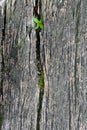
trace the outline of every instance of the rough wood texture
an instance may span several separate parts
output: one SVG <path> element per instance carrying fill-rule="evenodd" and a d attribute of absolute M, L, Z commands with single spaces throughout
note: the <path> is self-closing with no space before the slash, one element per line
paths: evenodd
<path fill-rule="evenodd" d="M 4 116 L 2 130 L 87 130 L 87 16 L 87 0 L 43 0 L 7 0 L 4 13 L 5 18 L 4 19 L 4 29 L 2 30 L 1 44 L 0 43 L 1 48 L 0 61 L 1 62 L 0 69 L 1 72 L 0 77 L 0 91 L 3 87 L 3 94 Z M 38 13 L 43 17 L 44 23 L 44 30 L 40 32 L 34 29 L 33 17 L 33 13 L 34 6 L 38 6 Z"/>

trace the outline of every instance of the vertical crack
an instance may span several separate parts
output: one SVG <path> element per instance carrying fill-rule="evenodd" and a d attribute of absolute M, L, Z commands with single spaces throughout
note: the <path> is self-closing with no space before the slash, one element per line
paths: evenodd
<path fill-rule="evenodd" d="M 6 21 L 6 5 L 5 3 L 4 12 L 4 28 L 2 29 L 2 33 L 1 46 L 2 47 L 1 52 L 2 61 L 1 62 L 1 81 L 0 88 L 0 92 L 2 96 L 2 101 L 3 99 L 3 88 L 4 74 L 4 55 L 3 48 L 5 39 L 5 35 Z"/>
<path fill-rule="evenodd" d="M 36 65 L 37 69 L 38 79 L 39 92 L 39 96 L 37 108 L 37 117 L 36 130 L 40 130 L 40 124 L 41 116 L 42 106 L 44 91 L 44 77 L 43 64 L 41 64 L 40 48 L 40 33 L 41 29 L 39 28 L 37 29 L 36 30 L 36 63 L 37 61 Z M 40 20 L 41 16 L 41 0 L 36 0 L 35 2 L 34 13 L 33 11 L 34 16 Z"/>
<path fill-rule="evenodd" d="M 38 77 L 41 72 L 41 68 L 42 70 L 41 66 L 42 68 L 41 63 L 40 50 L 40 34 L 38 30 L 36 30 L 36 57 L 37 65 Z"/>
<path fill-rule="evenodd" d="M 3 9 L 4 13 L 3 11 L 4 19 L 4 26 L 2 30 L 2 34 L 1 45 L 1 55 L 2 59 L 1 64 L 1 76 L 0 89 L 0 95 L 2 98 L 2 102 L 3 100 L 3 89 L 4 75 L 4 66 L 5 68 L 4 61 L 4 51 L 3 53 L 4 48 L 3 50 L 5 40 L 5 36 L 6 22 L 6 3 L 4 8 L 3 6 Z M 3 104 L 0 103 L 0 129 L 1 129 L 3 122 L 3 114 L 4 116 L 3 109 Z"/>

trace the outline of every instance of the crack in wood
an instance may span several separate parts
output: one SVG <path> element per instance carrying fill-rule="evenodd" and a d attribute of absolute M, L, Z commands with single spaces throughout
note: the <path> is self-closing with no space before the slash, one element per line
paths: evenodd
<path fill-rule="evenodd" d="M 0 94 L 2 97 L 2 101 L 3 99 L 3 88 L 4 74 L 4 60 L 3 47 L 5 39 L 5 35 L 6 21 L 6 6 L 5 4 L 4 13 L 4 28 L 2 30 L 2 34 L 1 47 L 2 45 L 1 54 L 2 59 L 1 66 L 1 79 L 0 90 Z"/>
<path fill-rule="evenodd" d="M 44 76 L 43 72 L 44 74 L 43 69 L 43 65 L 41 63 L 40 48 L 40 31 L 42 30 L 38 29 L 36 31 L 36 59 L 37 65 L 36 63 L 38 75 L 38 80 L 39 92 L 39 96 L 37 108 L 37 119 L 36 126 L 36 130 L 40 130 L 40 124 L 41 116 L 42 106 L 44 91 Z M 35 2 L 34 11 L 33 12 L 34 16 L 38 18 L 38 20 L 41 16 L 41 0 L 36 0 Z"/>

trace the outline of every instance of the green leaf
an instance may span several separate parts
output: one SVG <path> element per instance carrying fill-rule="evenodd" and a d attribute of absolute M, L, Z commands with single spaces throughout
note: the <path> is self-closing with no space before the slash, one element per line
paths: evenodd
<path fill-rule="evenodd" d="M 33 21 L 37 24 L 35 28 L 36 29 L 41 28 L 39 29 L 44 29 L 44 27 L 42 17 L 39 21 L 37 18 L 33 18 Z"/>
<path fill-rule="evenodd" d="M 40 22 L 39 21 L 37 18 L 33 18 L 33 21 L 36 23 Z"/>
<path fill-rule="evenodd" d="M 43 29 L 44 29 L 44 28 L 43 24 L 40 24 L 40 28 Z"/>
<path fill-rule="evenodd" d="M 34 28 L 37 29 L 39 28 L 39 25 L 38 25 Z"/>
<path fill-rule="evenodd" d="M 43 19 L 41 17 L 40 21 L 43 22 Z"/>

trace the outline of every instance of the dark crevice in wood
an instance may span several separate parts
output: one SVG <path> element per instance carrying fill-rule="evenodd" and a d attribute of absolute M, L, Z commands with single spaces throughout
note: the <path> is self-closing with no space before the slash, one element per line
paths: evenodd
<path fill-rule="evenodd" d="M 2 101 L 3 99 L 3 88 L 4 74 L 4 53 L 3 55 L 4 51 L 3 53 L 3 48 L 5 40 L 5 36 L 6 22 L 6 5 L 5 3 L 4 12 L 4 28 L 2 29 L 2 33 L 1 46 L 2 46 L 1 53 L 2 60 L 1 65 L 1 79 L 0 92 L 1 97 L 2 95 Z"/>
<path fill-rule="evenodd" d="M 42 106 L 44 91 L 44 82 L 43 84 L 44 80 L 43 82 L 44 78 L 44 76 L 43 77 L 42 79 L 42 75 L 45 75 L 43 73 L 43 65 L 41 63 L 40 48 L 40 31 L 42 30 L 38 29 L 36 31 L 36 64 L 38 76 L 38 80 L 39 92 L 39 97 L 37 107 L 37 117 L 36 130 L 40 130 L 40 124 L 41 116 Z M 41 0 L 36 0 L 35 3 L 34 11 L 33 12 L 34 16 L 38 18 L 39 20 L 41 16 Z M 40 87 L 39 81 L 42 85 Z M 38 9 L 39 7 L 39 11 Z"/>
<path fill-rule="evenodd" d="M 1 52 L 2 61 L 1 62 L 1 76 L 0 89 L 0 95 L 2 98 L 2 102 L 3 100 L 3 89 L 4 75 L 4 66 L 5 68 L 4 61 L 4 51 L 3 53 L 4 47 L 3 49 L 5 41 L 5 36 L 6 22 L 6 3 L 4 9 L 4 15 L 3 13 L 4 17 L 4 28 L 2 29 L 2 33 L 1 46 L 2 47 Z M 0 104 L 0 129 L 1 129 L 3 122 L 3 114 L 4 116 L 3 106 L 4 105 Z"/>

